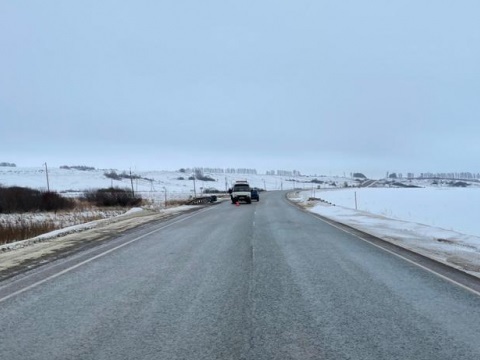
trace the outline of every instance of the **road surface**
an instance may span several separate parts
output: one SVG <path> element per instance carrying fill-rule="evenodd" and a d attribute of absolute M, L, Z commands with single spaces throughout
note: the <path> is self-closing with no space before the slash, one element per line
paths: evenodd
<path fill-rule="evenodd" d="M 336 359 L 480 359 L 480 299 L 477 295 L 336 228 L 288 204 L 282 192 L 262 193 L 260 202 L 240 206 L 224 203 L 160 223 L 146 225 L 128 232 L 106 245 L 44 266 L 21 277 L 4 282 L 0 288 L 0 359 L 96 359 Z"/>

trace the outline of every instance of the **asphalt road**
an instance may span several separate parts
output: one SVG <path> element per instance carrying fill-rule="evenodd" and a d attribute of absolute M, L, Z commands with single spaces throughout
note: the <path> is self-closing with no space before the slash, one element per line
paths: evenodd
<path fill-rule="evenodd" d="M 2 284 L 0 288 L 0 359 L 21 359 L 256 359 L 480 359 L 480 299 L 477 295 L 338 229 L 288 204 L 280 192 L 261 194 L 260 203 L 237 206 L 225 203 L 161 223 L 144 226 L 122 236 L 107 247 L 38 269 L 22 278 Z"/>

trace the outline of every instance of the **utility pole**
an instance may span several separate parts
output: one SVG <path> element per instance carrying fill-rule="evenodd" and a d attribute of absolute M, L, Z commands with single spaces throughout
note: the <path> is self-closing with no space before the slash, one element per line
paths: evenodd
<path fill-rule="evenodd" d="M 134 196 L 134 190 L 133 179 L 131 169 L 130 167 L 130 178 L 131 182 L 132 196 Z"/>
<path fill-rule="evenodd" d="M 166 187 L 163 187 L 165 196 L 165 210 L 167 207 L 167 191 Z"/>
<path fill-rule="evenodd" d="M 44 164 L 45 166 L 46 173 L 47 187 L 47 191 L 50 192 L 49 182 L 48 169 L 46 161 Z"/>
<path fill-rule="evenodd" d="M 196 186 L 195 179 L 196 181 L 196 176 L 194 173 L 193 178 L 194 194 L 194 198 L 196 198 Z"/>

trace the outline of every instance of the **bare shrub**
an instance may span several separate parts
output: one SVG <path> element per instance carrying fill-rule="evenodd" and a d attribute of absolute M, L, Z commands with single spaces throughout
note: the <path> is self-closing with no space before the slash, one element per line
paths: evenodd
<path fill-rule="evenodd" d="M 74 208 L 75 203 L 72 199 L 66 198 L 62 196 L 55 192 L 43 192 L 41 195 L 40 211 L 51 211 L 66 210 Z"/>
<path fill-rule="evenodd" d="M 24 187 L 12 186 L 14 187 L 0 187 L 0 213 L 15 213 L 37 211 L 56 211 L 66 209 L 71 209 L 75 206 L 73 200 L 63 197 L 55 192 L 46 192 Z"/>
<path fill-rule="evenodd" d="M 141 204 L 142 200 L 141 196 L 135 196 L 130 190 L 126 188 L 124 189 L 116 187 L 112 187 L 103 189 L 89 190 L 84 192 L 84 197 L 86 201 L 93 203 L 98 206 L 105 206 L 109 207 L 114 206 L 119 206 L 123 207 L 132 206 L 137 206 Z"/>

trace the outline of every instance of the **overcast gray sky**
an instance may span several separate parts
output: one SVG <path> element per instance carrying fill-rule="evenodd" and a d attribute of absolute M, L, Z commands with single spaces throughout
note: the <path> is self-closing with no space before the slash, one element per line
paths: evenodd
<path fill-rule="evenodd" d="M 99 0 L 65 1 L 2 0 L 0 6 L 0 161 L 14 162 L 19 166 L 89 165 L 100 168 L 171 169 L 198 166 L 255 168 L 259 171 L 282 169 L 329 175 L 360 171 L 371 177 L 382 175 L 386 172 L 463 171 L 480 172 L 480 1 L 402 0 L 258 1 L 144 1 Z"/>

